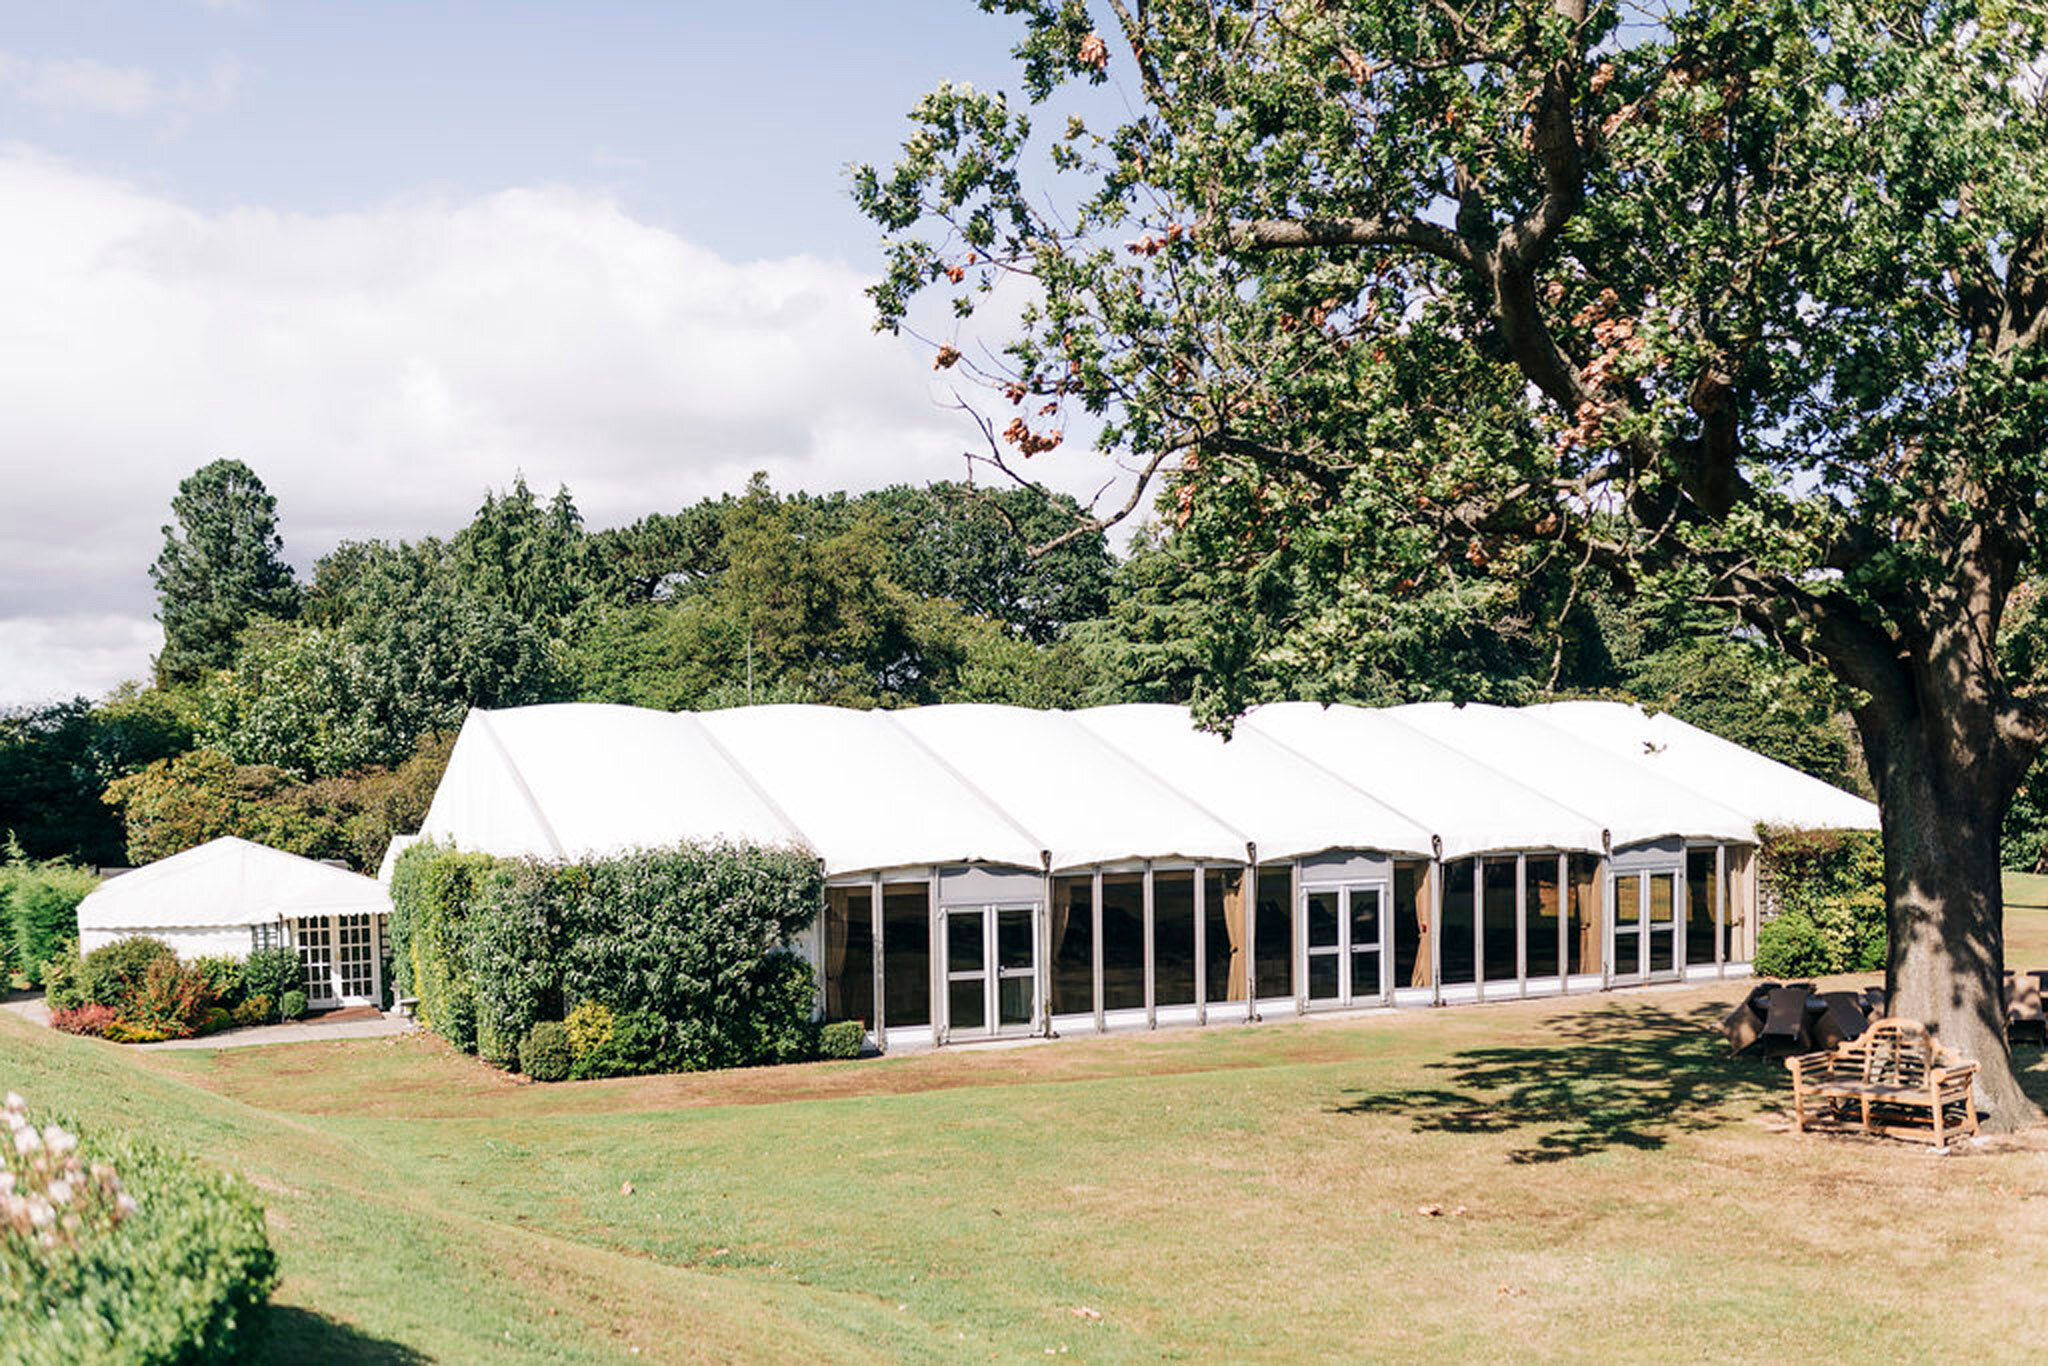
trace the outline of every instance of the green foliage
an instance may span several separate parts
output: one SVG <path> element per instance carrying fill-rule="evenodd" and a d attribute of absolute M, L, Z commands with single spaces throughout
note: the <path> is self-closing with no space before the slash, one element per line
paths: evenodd
<path fill-rule="evenodd" d="M 267 1240 L 263 1211 L 244 1181 L 217 1168 L 140 1141 L 90 1137 L 76 1152 L 78 1172 L 38 1174 L 36 1163 L 53 1155 L 47 1140 L 25 1154 L 5 1145 L 17 1192 L 46 1196 L 53 1178 L 67 1176 L 76 1228 L 67 1227 L 53 1247 L 0 1221 L 0 1336 L 8 1361 L 38 1366 L 90 1361 L 171 1363 L 237 1359 L 249 1345 L 258 1312 L 277 1282 L 276 1260 Z M 73 1140 L 45 1128 L 63 1149 Z"/>
<path fill-rule="evenodd" d="M 78 1008 L 86 1003 L 82 962 L 76 939 L 67 941 L 45 964 L 43 980 L 46 1005 L 53 1011 Z"/>
<path fill-rule="evenodd" d="M 241 994 L 248 1001 L 262 1000 L 266 1006 L 281 999 L 286 992 L 303 986 L 304 973 L 297 955 L 292 949 L 280 946 L 254 950 L 242 961 Z"/>
<path fill-rule="evenodd" d="M 232 1022 L 239 1026 L 256 1026 L 273 1022 L 277 1018 L 274 998 L 265 994 L 251 994 L 231 1010 Z"/>
<path fill-rule="evenodd" d="M 165 644 L 156 664 L 160 681 L 194 681 L 231 662 L 237 637 L 256 617 L 292 618 L 298 610 L 298 587 L 281 555 L 282 540 L 276 533 L 276 502 L 253 471 L 236 460 L 216 460 L 182 481 L 172 504 L 175 526 L 164 526 L 164 546 L 150 572 L 159 594 L 158 619 L 164 624 Z"/>
<path fill-rule="evenodd" d="M 43 982 L 47 964 L 78 939 L 76 906 L 100 881 L 94 873 L 59 860 L 31 860 L 22 856 L 17 844 L 0 867 L 0 923 L 5 925 L 11 940 L 11 952 L 6 955 L 7 963 L 37 985 Z"/>
<path fill-rule="evenodd" d="M 177 963 L 177 954 L 170 944 L 160 939 L 138 935 L 115 940 L 85 955 L 79 966 L 79 989 L 85 1001 L 126 1012 L 135 1000 L 150 969 L 159 962 Z"/>
<path fill-rule="evenodd" d="M 859 1057 L 864 1045 L 864 1032 L 860 1021 L 842 1020 L 825 1024 L 820 1031 L 818 1050 L 819 1056 L 826 1059 L 849 1059 Z"/>
<path fill-rule="evenodd" d="M 520 1070 L 536 1081 L 545 1082 L 561 1081 L 569 1078 L 576 1062 L 576 1054 L 566 1026 L 560 1021 L 541 1021 L 532 1027 L 518 1046 L 518 1061 Z"/>
<path fill-rule="evenodd" d="M 281 1018 L 286 1021 L 294 1021 L 304 1017 L 308 1010 L 308 1000 L 305 991 L 295 988 L 284 993 L 279 999 L 278 1011 Z"/>
<path fill-rule="evenodd" d="M 114 1004 L 127 1022 L 161 1032 L 168 1037 L 188 1037 L 200 1033 L 209 1022 L 214 1006 L 205 976 L 194 967 L 181 962 L 174 956 L 149 962 L 130 1001 Z"/>
<path fill-rule="evenodd" d="M 393 884 L 393 939 L 410 963 L 408 979 L 423 1022 L 454 1043 L 504 1065 L 515 1062 L 520 1041 L 540 1022 L 558 1018 L 565 1000 L 577 1000 L 568 1047 L 577 1076 L 611 1075 L 634 1070 L 739 1066 L 814 1056 L 817 1044 L 812 970 L 780 948 L 814 919 L 823 892 L 816 859 L 800 851 L 723 845 L 684 846 L 584 864 L 552 865 L 529 860 L 490 860 L 420 844 L 401 856 Z"/>
<path fill-rule="evenodd" d="M 192 966 L 205 981 L 210 998 L 219 1007 L 231 1011 L 243 1000 L 245 993 L 245 960 L 225 955 L 202 957 L 194 960 Z"/>
<path fill-rule="evenodd" d="M 1779 897 L 1779 913 L 1760 928 L 1753 968 L 1761 976 L 1795 977 L 1884 970 L 1886 953 L 1886 911 L 1881 840 L 1869 832 L 1766 831 L 1765 866 Z"/>
<path fill-rule="evenodd" d="M 110 782 L 189 747 L 194 732 L 184 700 L 154 689 L 139 691 L 130 686 L 95 707 L 81 698 L 34 708 L 0 711 L 0 831 L 11 831 L 30 857 L 69 857 L 97 867 L 124 862 L 123 839 L 119 821 L 98 798 L 102 789 Z"/>

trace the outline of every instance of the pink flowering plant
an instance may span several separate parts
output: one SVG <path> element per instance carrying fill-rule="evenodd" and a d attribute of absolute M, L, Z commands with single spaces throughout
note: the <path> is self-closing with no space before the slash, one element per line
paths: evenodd
<path fill-rule="evenodd" d="M 0 1230 L 0 1236 L 16 1242 L 26 1242 L 46 1252 L 77 1246 L 79 1242 L 115 1227 L 135 1211 L 137 1202 L 124 1188 L 112 1164 L 87 1161 L 81 1154 L 76 1137 L 54 1122 L 39 1128 L 28 1116 L 25 1101 L 18 1093 L 8 1092 L 1 1113 L 9 1135 L 0 1151 Z"/>

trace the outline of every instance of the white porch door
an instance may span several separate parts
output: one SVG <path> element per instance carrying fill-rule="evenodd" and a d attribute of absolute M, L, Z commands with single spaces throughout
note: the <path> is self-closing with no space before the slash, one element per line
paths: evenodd
<path fill-rule="evenodd" d="M 348 1005 L 380 1004 L 381 987 L 375 918 L 367 912 L 299 918 L 294 925 L 294 940 L 302 967 L 309 1008 L 330 1008 Z"/>

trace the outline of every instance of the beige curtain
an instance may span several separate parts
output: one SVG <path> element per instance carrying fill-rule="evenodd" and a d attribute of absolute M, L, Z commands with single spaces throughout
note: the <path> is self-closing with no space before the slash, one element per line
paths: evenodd
<path fill-rule="evenodd" d="M 1409 986 L 1426 987 L 1432 984 L 1433 954 L 1430 930 L 1430 911 L 1434 865 L 1424 864 L 1415 882 L 1415 897 L 1412 909 L 1418 932 L 1418 943 Z"/>
<path fill-rule="evenodd" d="M 1049 929 L 1050 933 L 1049 960 L 1046 970 L 1050 974 L 1052 964 L 1057 964 L 1067 929 L 1075 890 L 1070 885 L 1063 896 L 1056 882 L 1053 903 L 1050 909 Z"/>
<path fill-rule="evenodd" d="M 1226 1001 L 1241 1001 L 1246 999 L 1247 970 L 1245 948 L 1245 879 L 1241 873 L 1222 875 L 1224 917 L 1230 948 Z"/>
<path fill-rule="evenodd" d="M 1574 894 L 1580 919 L 1580 959 L 1578 970 L 1582 974 L 1602 971 L 1603 953 L 1603 937 L 1601 931 L 1602 890 L 1599 877 L 1600 863 L 1595 860 L 1588 862 L 1583 876 L 1575 879 Z"/>

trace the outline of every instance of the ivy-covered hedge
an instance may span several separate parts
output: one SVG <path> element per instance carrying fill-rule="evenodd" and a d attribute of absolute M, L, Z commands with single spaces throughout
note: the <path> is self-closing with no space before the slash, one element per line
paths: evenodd
<path fill-rule="evenodd" d="M 1766 831 L 1765 856 L 1778 897 L 1778 914 L 1760 927 L 1753 971 L 1764 977 L 1797 978 L 1849 972 L 1882 971 L 1885 965 L 1887 938 L 1881 838 L 1872 831 Z"/>
<path fill-rule="evenodd" d="M 420 1021 L 452 1042 L 502 1066 L 519 1067 L 521 1045 L 538 1023 L 603 1015 L 602 1039 L 586 1031 L 574 1074 L 586 1076 L 743 1066 L 818 1056 L 812 970 L 784 949 L 814 920 L 822 899 L 822 873 L 814 857 L 797 849 L 720 844 L 674 846 L 585 864 L 496 859 L 424 844 L 405 851 L 394 870 L 390 927 L 398 992 L 414 997 Z"/>

